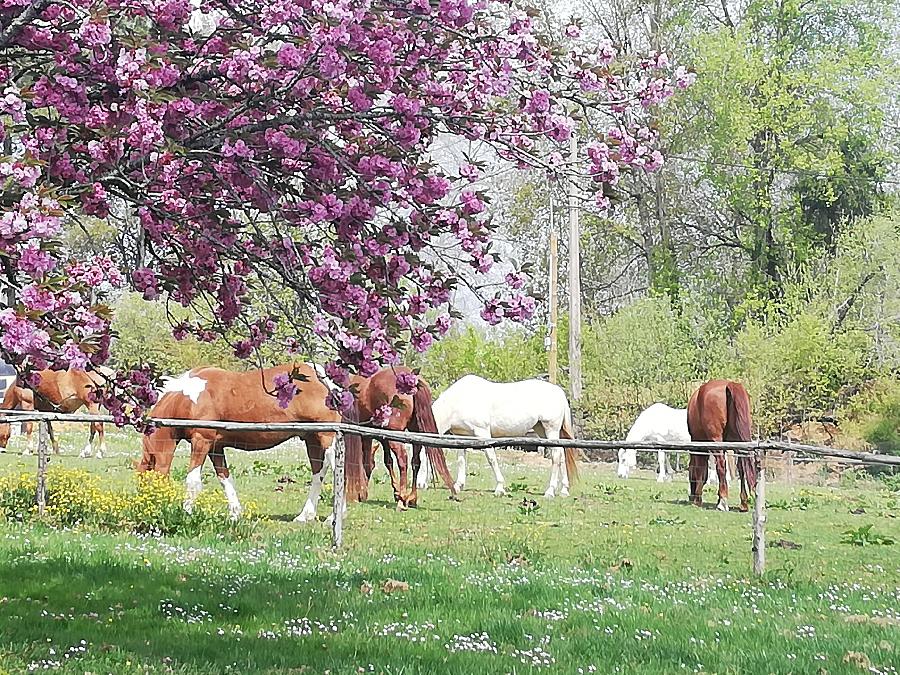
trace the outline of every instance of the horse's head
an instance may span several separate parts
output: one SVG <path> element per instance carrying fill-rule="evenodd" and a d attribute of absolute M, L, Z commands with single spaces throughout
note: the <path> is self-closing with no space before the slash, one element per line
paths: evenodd
<path fill-rule="evenodd" d="M 11 434 L 11 425 L 8 423 L 0 424 L 0 448 L 6 448 Z"/>

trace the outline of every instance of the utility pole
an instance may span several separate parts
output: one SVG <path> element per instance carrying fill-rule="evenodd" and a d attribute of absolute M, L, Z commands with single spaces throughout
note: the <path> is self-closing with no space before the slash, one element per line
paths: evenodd
<path fill-rule="evenodd" d="M 550 223 L 549 279 L 549 348 L 548 361 L 549 381 L 555 384 L 558 380 L 558 334 L 557 330 L 558 318 L 558 236 L 555 225 L 554 218 L 552 187 L 548 183 L 549 197 Z"/>
<path fill-rule="evenodd" d="M 569 178 L 569 261 L 568 265 L 569 281 L 568 287 L 569 297 L 569 372 L 571 400 L 572 406 L 579 411 L 582 395 L 581 340 L 581 295 L 580 272 L 580 236 L 577 185 L 577 140 L 574 131 L 570 139 L 570 158 L 572 173 Z"/>

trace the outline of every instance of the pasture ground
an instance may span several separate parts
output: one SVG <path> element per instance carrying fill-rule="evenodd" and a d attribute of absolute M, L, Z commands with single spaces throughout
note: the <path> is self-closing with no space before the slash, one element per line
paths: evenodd
<path fill-rule="evenodd" d="M 660 486 L 648 470 L 624 483 L 609 464 L 585 465 L 571 499 L 544 500 L 548 465 L 539 457 L 504 452 L 501 457 L 511 493 L 497 499 L 483 455 L 472 453 L 470 485 L 461 503 L 449 502 L 445 490 L 426 490 L 418 509 L 396 513 L 384 472 L 379 473 L 370 502 L 350 508 L 344 552 L 332 553 L 324 523 L 299 526 L 290 522 L 302 505 L 309 471 L 300 445 L 265 452 L 228 454 L 242 498 L 254 498 L 267 518 L 243 539 L 217 534 L 194 540 L 54 530 L 32 525 L 0 524 L 0 673 L 47 671 L 74 673 L 545 673 L 897 673 L 900 661 L 900 546 L 841 544 L 844 531 L 872 524 L 873 530 L 900 540 L 900 496 L 867 479 L 836 488 L 769 485 L 769 523 L 768 573 L 762 582 L 750 578 L 750 515 L 689 507 L 685 475 Z M 87 468 L 127 487 L 138 445 L 136 435 L 110 434 L 111 455 L 101 461 L 74 457 L 83 442 L 81 433 L 63 433 L 63 455 L 52 462 Z M 0 454 L 0 474 L 34 470 L 36 459 Z M 181 448 L 176 477 L 183 478 L 186 459 Z M 536 512 L 522 506 L 524 497 L 539 503 Z M 205 489 L 220 489 L 209 471 Z"/>

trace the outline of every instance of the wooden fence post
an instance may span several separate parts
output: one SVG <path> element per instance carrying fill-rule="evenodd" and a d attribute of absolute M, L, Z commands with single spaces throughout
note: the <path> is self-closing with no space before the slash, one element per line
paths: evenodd
<path fill-rule="evenodd" d="M 46 510 L 47 492 L 46 479 L 47 475 L 48 453 L 48 428 L 49 422 L 45 421 L 38 421 L 38 467 L 37 478 L 36 499 L 39 517 L 43 518 Z"/>
<path fill-rule="evenodd" d="M 333 508 L 332 521 L 333 548 L 338 549 L 342 547 L 343 533 L 343 520 L 346 502 L 345 487 L 345 445 L 343 432 L 336 433 L 335 451 Z"/>
<path fill-rule="evenodd" d="M 756 576 L 763 576 L 765 569 L 765 525 L 766 517 L 765 494 L 766 471 L 765 460 L 765 450 L 761 447 L 757 452 L 758 464 L 759 468 L 756 489 L 753 518 L 753 541 L 752 545 L 753 559 L 753 571 Z"/>

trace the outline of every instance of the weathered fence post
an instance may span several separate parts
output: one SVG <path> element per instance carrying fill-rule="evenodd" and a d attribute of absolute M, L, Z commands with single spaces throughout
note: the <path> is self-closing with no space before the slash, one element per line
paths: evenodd
<path fill-rule="evenodd" d="M 756 576 L 762 576 L 765 570 L 765 524 L 766 518 L 765 495 L 766 470 L 765 461 L 765 448 L 758 448 L 757 455 L 759 468 L 756 489 L 753 518 L 753 541 L 752 545 L 753 559 L 753 571 Z"/>
<path fill-rule="evenodd" d="M 342 547 L 343 531 L 343 520 L 346 502 L 345 487 L 345 447 L 344 436 L 342 432 L 336 432 L 335 450 L 333 510 L 332 519 L 333 548 L 338 549 Z"/>
<path fill-rule="evenodd" d="M 37 478 L 36 499 L 39 517 L 43 518 L 45 514 L 47 497 L 47 488 L 46 484 L 48 457 L 47 445 L 48 439 L 48 429 L 49 421 L 38 421 L 38 467 Z"/>

